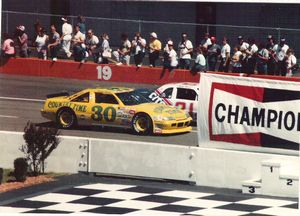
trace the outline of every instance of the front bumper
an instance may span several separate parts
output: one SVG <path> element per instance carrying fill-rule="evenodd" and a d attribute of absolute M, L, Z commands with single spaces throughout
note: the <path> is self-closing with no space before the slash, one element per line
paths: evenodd
<path fill-rule="evenodd" d="M 154 124 L 154 128 L 153 132 L 156 134 L 171 134 L 188 132 L 192 130 L 192 128 L 190 125 L 192 118 L 191 117 L 184 119 L 180 120 L 164 121 L 155 121 Z"/>

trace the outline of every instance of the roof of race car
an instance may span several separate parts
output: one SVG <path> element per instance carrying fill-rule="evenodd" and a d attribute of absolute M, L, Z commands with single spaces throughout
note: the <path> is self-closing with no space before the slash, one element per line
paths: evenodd
<path fill-rule="evenodd" d="M 96 88 L 92 88 L 88 89 L 96 92 L 105 92 L 116 93 L 129 92 L 134 90 L 133 88 L 121 87 L 98 87 Z"/>
<path fill-rule="evenodd" d="M 191 87 L 198 87 L 199 83 L 193 82 L 181 82 L 177 83 L 169 83 L 162 86 L 169 86 L 184 87 L 188 87 L 186 86 Z"/>

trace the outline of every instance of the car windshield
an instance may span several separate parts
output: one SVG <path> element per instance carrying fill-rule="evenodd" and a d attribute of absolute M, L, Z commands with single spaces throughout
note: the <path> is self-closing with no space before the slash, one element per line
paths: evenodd
<path fill-rule="evenodd" d="M 118 98 L 122 101 L 124 105 L 136 105 L 144 103 L 150 103 L 151 101 L 152 100 L 148 99 L 139 93 L 140 92 L 134 91 L 130 91 L 132 92 L 128 92 L 118 93 L 116 94 Z"/>

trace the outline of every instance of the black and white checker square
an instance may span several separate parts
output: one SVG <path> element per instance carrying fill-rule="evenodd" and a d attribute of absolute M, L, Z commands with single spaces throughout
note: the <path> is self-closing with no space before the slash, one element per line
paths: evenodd
<path fill-rule="evenodd" d="M 145 186 L 97 183 L 93 184 L 79 186 L 32 197 L 19 201 L 0 206 L 0 212 L 7 213 L 52 213 L 75 214 L 79 213 L 90 214 L 104 214 L 141 215 L 176 215 L 229 216 L 251 215 L 288 216 L 299 216 L 298 206 L 298 202 L 282 199 L 275 199 L 243 196 L 223 195 L 212 193 L 165 189 Z"/>

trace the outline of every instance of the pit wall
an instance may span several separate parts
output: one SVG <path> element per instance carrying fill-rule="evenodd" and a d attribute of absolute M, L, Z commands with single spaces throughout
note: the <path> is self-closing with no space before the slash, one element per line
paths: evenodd
<path fill-rule="evenodd" d="M 168 70 L 162 75 L 162 68 L 153 68 L 146 66 L 139 67 L 133 66 L 126 66 L 124 65 L 118 66 L 114 64 L 101 65 L 90 62 L 85 63 L 63 60 L 54 61 L 46 60 L 42 60 L 34 58 L 12 58 L 7 61 L 2 61 L 0 67 L 0 73 L 19 75 L 53 77 L 70 79 L 93 80 L 108 82 L 142 83 L 160 85 L 175 82 L 199 82 L 200 74 L 193 75 L 187 70 L 176 69 L 175 72 L 174 77 L 171 76 Z M 300 78 L 289 78 L 274 76 L 250 75 L 252 77 L 272 79 L 277 79 L 293 81 L 300 81 Z M 246 74 L 222 73 L 219 74 L 233 75 L 238 76 L 242 75 L 246 76 Z"/>
<path fill-rule="evenodd" d="M 103 139 L 95 139 L 79 137 L 61 136 L 61 142 L 56 150 L 55 149 L 46 161 L 46 172 L 62 172 L 66 173 L 89 172 L 140 177 L 176 180 L 194 182 L 196 185 L 240 189 L 242 181 L 250 179 L 260 178 L 261 174 L 261 161 L 268 159 L 280 159 L 293 162 L 299 161 L 298 155 L 281 155 L 262 153 L 245 152 L 228 150 L 183 146 L 167 144 L 160 144 L 137 141 L 126 141 Z M 24 142 L 22 132 L 14 132 L 0 131 L 0 149 L 5 149 L 0 156 L 0 167 L 7 168 L 13 168 L 13 163 L 14 159 L 23 155 L 19 149 Z"/>
<path fill-rule="evenodd" d="M 14 59 L 10 59 L 6 62 L 3 62 L 0 68 L 0 73 L 19 75 L 53 77 L 74 79 L 91 80 L 95 80 L 107 82 L 145 83 L 146 84 L 163 84 L 173 82 L 199 82 L 199 74 L 193 76 L 188 70 L 176 70 L 174 77 L 169 77 L 170 74 L 168 70 L 162 76 L 162 68 L 151 68 L 146 66 L 142 67 L 128 66 L 123 65 L 119 66 L 115 65 L 116 64 L 101 65 L 89 62 L 85 63 L 74 62 L 72 61 L 59 60 L 55 62 L 48 60 L 42 60 L 31 58 L 24 59 L 20 58 L 16 58 Z"/>

